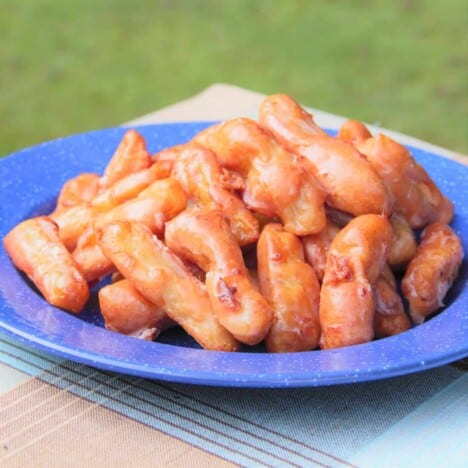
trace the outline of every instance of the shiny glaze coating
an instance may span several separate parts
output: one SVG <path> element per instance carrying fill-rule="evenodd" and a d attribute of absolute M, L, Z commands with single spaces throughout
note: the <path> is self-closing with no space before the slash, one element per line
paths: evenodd
<path fill-rule="evenodd" d="M 403 302 L 397 290 L 397 286 L 395 278 L 390 268 L 386 265 L 377 279 L 374 285 L 376 305 L 374 319 L 374 332 L 376 338 L 381 338 L 398 334 L 411 328 L 411 322 L 404 309 Z"/>
<path fill-rule="evenodd" d="M 337 135 L 337 138 L 341 140 L 351 144 L 356 145 L 364 141 L 372 136 L 372 135 L 366 126 L 362 122 L 353 119 L 349 119 L 341 126 Z"/>
<path fill-rule="evenodd" d="M 175 321 L 205 349 L 224 351 L 235 351 L 240 347 L 233 337 L 225 328 L 221 326 L 212 310 L 209 298 L 204 285 L 192 275 L 179 258 L 175 255 L 142 224 L 128 221 L 116 221 L 96 229 L 96 235 L 100 246 L 106 256 L 112 261 L 123 276 L 131 281 L 137 290 L 149 301 L 165 310 L 169 317 Z"/>
<path fill-rule="evenodd" d="M 169 175 L 172 165 L 164 162 L 153 164 L 151 167 L 121 176 L 110 186 L 105 188 L 101 188 L 97 194 L 90 200 L 65 209 L 56 209 L 50 216 L 58 225 L 61 240 L 70 251 L 73 251 L 77 246 L 79 238 L 90 225 L 92 225 L 95 219 L 100 213 L 107 212 L 134 198 L 144 189 L 151 185 L 152 183 Z"/>
<path fill-rule="evenodd" d="M 306 351 L 318 347 L 320 335 L 319 309 L 320 286 L 313 268 L 305 261 L 301 241 L 295 235 L 288 232 L 279 224 L 269 224 L 263 229 L 257 246 L 258 266 L 258 276 L 261 293 L 268 299 L 273 311 L 273 323 L 265 340 L 267 351 L 272 352 L 287 352 Z"/>
<path fill-rule="evenodd" d="M 87 202 L 67 209 L 52 213 L 50 217 L 57 225 L 59 229 L 59 236 L 61 241 L 70 252 L 76 248 L 78 240 L 87 227 L 92 224 L 97 214 L 95 209 Z"/>
<path fill-rule="evenodd" d="M 393 207 L 393 200 L 381 178 L 366 159 L 355 149 L 353 145 L 330 136 L 316 125 L 311 115 L 301 108 L 299 104 L 287 95 L 274 95 L 266 98 L 260 106 L 260 123 L 270 131 L 279 142 L 289 150 L 306 159 L 309 167 L 327 193 L 326 201 L 330 206 L 354 215 L 358 215 L 370 213 L 381 214 L 391 214 Z"/>
<path fill-rule="evenodd" d="M 72 207 L 89 202 L 96 196 L 100 188 L 100 178 L 98 174 L 92 173 L 83 173 L 69 180 L 63 185 L 57 200 L 57 203 L 54 212 L 58 213 Z"/>
<path fill-rule="evenodd" d="M 405 268 L 409 261 L 413 258 L 416 253 L 417 245 L 415 235 L 412 228 L 403 216 L 395 212 L 390 218 L 394 234 L 388 258 L 388 262 L 393 270 L 401 270 Z"/>
<path fill-rule="evenodd" d="M 132 129 L 126 132 L 112 157 L 107 165 L 101 178 L 101 188 L 107 188 L 112 186 L 115 182 L 132 173 L 138 172 L 151 166 L 152 162 L 151 156 L 147 150 L 145 140 L 137 131 Z"/>
<path fill-rule="evenodd" d="M 230 230 L 229 225 L 221 212 L 207 209 L 197 209 L 189 211 L 185 211 L 166 224 L 165 240 L 168 247 L 179 256 L 195 263 L 206 272 L 206 286 L 213 309 L 222 325 L 234 335 L 239 341 L 251 345 L 257 344 L 264 339 L 272 323 L 272 310 L 265 298 L 258 292 L 251 280 L 245 265 L 239 245 Z"/>
<path fill-rule="evenodd" d="M 114 283 L 105 286 L 100 289 L 98 294 L 100 309 L 105 321 L 106 328 L 110 330 L 148 340 L 153 340 L 163 331 L 174 324 L 163 309 L 155 305 L 142 296 L 129 280 L 123 279 Z"/>
<path fill-rule="evenodd" d="M 326 267 L 328 250 L 334 238 L 341 229 L 331 221 L 327 220 L 327 223 L 324 229 L 319 233 L 305 236 L 301 239 L 304 250 L 305 258 L 314 270 L 320 283 L 322 282 L 325 272 Z"/>
<path fill-rule="evenodd" d="M 386 217 L 373 214 L 368 214 L 354 218 L 338 233 L 332 242 L 327 257 L 327 264 L 322 285 L 320 301 L 321 347 L 324 349 L 340 347 L 367 342 L 373 339 L 374 333 L 373 325 L 375 306 L 373 286 L 385 265 L 393 234 L 391 225 Z"/>
<path fill-rule="evenodd" d="M 422 166 L 417 163 L 407 148 L 385 135 L 379 134 L 364 141 L 357 146 L 359 150 L 369 161 L 386 183 L 395 200 L 395 211 L 403 215 L 413 228 L 420 228 L 431 222 L 439 221 L 445 223 L 449 223 L 453 216 L 453 205 L 441 192 Z"/>
<path fill-rule="evenodd" d="M 139 222 L 145 225 L 156 235 L 162 236 L 165 222 L 173 217 L 185 208 L 187 200 L 185 193 L 179 183 L 175 179 L 168 178 L 158 180 L 142 191 L 136 197 L 121 204 L 106 212 L 100 213 L 95 216 L 93 221 L 80 236 L 72 255 L 88 281 L 99 279 L 113 271 L 114 267 L 112 263 L 102 252 L 97 242 L 94 230 L 95 226 L 101 226 L 110 222 L 124 220 Z"/>
<path fill-rule="evenodd" d="M 178 147 L 180 151 L 175 159 L 172 175 L 182 186 L 191 201 L 198 205 L 213 209 L 219 209 L 228 218 L 231 230 L 238 242 L 242 246 L 258 241 L 259 233 L 258 221 L 239 198 L 225 188 L 228 184 L 233 185 L 238 183 L 233 177 L 223 173 L 222 169 L 213 152 L 199 145 L 192 143 Z"/>
<path fill-rule="evenodd" d="M 143 190 L 156 181 L 162 179 L 169 177 L 173 165 L 169 162 L 163 162 L 157 162 L 148 168 L 137 172 L 132 173 L 118 180 L 108 188 L 104 189 L 91 200 L 91 206 L 100 212 L 110 210 L 118 205 L 135 197 Z"/>
<path fill-rule="evenodd" d="M 276 142 L 273 137 L 252 120 L 244 118 L 239 118 L 209 128 L 195 137 L 195 141 L 212 150 L 223 167 L 238 172 L 246 178 L 246 185 L 242 198 L 248 208 L 268 217 L 278 217 L 288 231 L 298 235 L 303 235 L 319 232 L 325 225 L 324 194 L 316 179 L 305 167 L 300 157 L 288 151 Z"/>
<path fill-rule="evenodd" d="M 20 223 L 7 234 L 3 241 L 5 249 L 11 258 L 16 267 L 24 272 L 38 288 L 48 302 L 55 306 L 74 313 L 79 313 L 83 308 L 89 297 L 89 291 L 88 286 L 79 269 L 68 251 L 59 239 L 58 226 L 49 218 L 44 216 L 29 219 Z"/>
<path fill-rule="evenodd" d="M 409 264 L 402 281 L 402 291 L 409 303 L 411 318 L 416 325 L 422 323 L 426 317 L 443 306 L 443 299 L 456 277 L 464 255 L 462 244 L 458 236 L 448 225 L 441 223 L 431 223 L 423 232 L 416 254 Z"/>
<path fill-rule="evenodd" d="M 72 255 L 80 270 L 88 283 L 103 279 L 107 275 L 114 272 L 115 268 L 113 264 L 103 253 L 97 242 L 94 229 L 94 224 L 90 224 L 79 237 L 76 248 L 73 250 Z"/>
<path fill-rule="evenodd" d="M 309 262 L 316 270 L 321 282 L 322 279 L 326 261 L 326 252 L 335 234 L 343 227 L 351 221 L 352 216 L 338 210 L 331 208 L 327 208 L 327 226 L 323 231 L 316 235 L 312 235 L 303 237 L 303 241 L 306 257 Z M 416 252 L 417 245 L 414 231 L 402 215 L 394 212 L 389 219 L 392 225 L 394 234 L 388 258 L 388 263 L 394 271 L 399 271 L 405 268 L 408 262 L 412 259 Z M 322 266 L 318 263 L 321 262 Z"/>
<path fill-rule="evenodd" d="M 177 181 L 170 177 L 169 178 L 158 180 L 139 193 L 138 196 L 128 201 L 117 206 L 111 210 L 103 213 L 95 218 L 95 225 L 102 225 L 117 220 L 126 220 L 139 222 L 145 225 L 155 234 L 160 235 L 163 233 L 165 222 L 171 219 L 186 207 L 187 199 L 185 192 Z"/>

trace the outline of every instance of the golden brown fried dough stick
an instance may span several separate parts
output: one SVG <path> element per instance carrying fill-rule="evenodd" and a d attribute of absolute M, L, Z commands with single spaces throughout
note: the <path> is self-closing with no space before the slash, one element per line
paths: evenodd
<path fill-rule="evenodd" d="M 191 260 L 206 272 L 206 286 L 213 309 L 222 325 L 234 335 L 239 341 L 251 345 L 259 343 L 266 335 L 272 323 L 272 311 L 267 301 L 254 286 L 251 281 L 244 263 L 239 245 L 230 230 L 227 221 L 220 212 L 206 209 L 198 209 L 189 211 L 185 211 L 166 224 L 165 242 L 170 249 L 183 259 Z"/>
<path fill-rule="evenodd" d="M 402 300 L 396 289 L 396 280 L 388 265 L 383 268 L 381 275 L 377 279 L 374 285 L 376 306 L 374 318 L 374 332 L 376 338 L 382 338 L 398 334 L 411 328 L 411 321 L 405 312 Z"/>
<path fill-rule="evenodd" d="M 310 265 L 305 262 L 301 242 L 295 235 L 288 232 L 279 224 L 268 224 L 262 231 L 258 244 L 258 276 L 261 291 L 271 305 L 273 312 L 273 322 L 270 330 L 265 340 L 267 351 L 272 352 L 294 352 L 311 350 L 318 346 L 320 337 L 319 306 L 320 287 L 316 274 Z"/>
<path fill-rule="evenodd" d="M 102 211 L 116 205 L 118 197 L 125 198 L 128 194 L 129 189 L 132 184 L 125 183 L 113 190 L 108 190 L 110 186 L 133 173 L 141 171 L 150 167 L 152 163 L 151 155 L 147 152 L 145 140 L 134 130 L 127 131 L 99 181 L 101 189 L 104 189 L 100 195 L 99 191 L 93 199 L 64 210 L 57 210 L 49 216 L 59 225 L 60 238 L 69 251 L 73 251 L 77 244 L 78 239 L 88 226 L 93 222 L 98 210 Z"/>
<path fill-rule="evenodd" d="M 84 203 L 62 211 L 52 213 L 50 217 L 57 225 L 59 229 L 59 236 L 61 241 L 71 253 L 76 247 L 79 239 L 88 226 L 92 225 L 97 213 L 95 209 L 88 203 Z"/>
<path fill-rule="evenodd" d="M 340 128 L 338 133 L 337 138 L 348 143 L 350 143 L 355 146 L 360 143 L 367 139 L 372 137 L 372 135 L 366 126 L 361 122 L 356 120 L 350 119 L 345 122 Z"/>
<path fill-rule="evenodd" d="M 101 226 L 110 222 L 123 220 L 139 222 L 148 227 L 155 235 L 162 236 L 165 222 L 173 217 L 185 208 L 187 200 L 186 194 L 178 182 L 172 178 L 166 178 L 155 182 L 139 193 L 137 197 L 119 205 L 109 211 L 100 214 L 95 217 L 94 222 L 83 232 L 78 241 L 77 246 L 73 253 L 74 258 L 88 281 L 96 280 L 112 272 L 114 268 L 112 263 L 102 252 L 97 242 L 94 230 L 95 226 Z"/>
<path fill-rule="evenodd" d="M 445 223 L 449 223 L 453 216 L 453 205 L 441 192 L 422 166 L 415 161 L 408 149 L 385 135 L 379 134 L 358 144 L 359 151 L 366 156 L 369 161 L 386 183 L 395 200 L 395 211 L 403 215 L 413 228 L 420 228 L 431 222 L 439 221 Z"/>
<path fill-rule="evenodd" d="M 224 189 L 231 192 L 245 189 L 245 182 L 243 178 L 239 173 L 231 171 L 221 167 L 221 174 L 219 181 Z M 164 149 L 152 156 L 154 161 L 162 164 L 172 164 L 173 167 L 178 156 L 188 145 L 197 145 L 194 143 L 183 144 L 177 145 Z"/>
<path fill-rule="evenodd" d="M 463 248 L 460 240 L 453 230 L 447 225 L 442 223 L 434 223 L 427 226 L 422 235 L 416 254 L 409 264 L 402 281 L 402 291 L 409 303 L 411 318 L 416 325 L 422 323 L 426 317 L 443 306 L 443 300 L 456 277 L 464 255 Z"/>
<path fill-rule="evenodd" d="M 181 151 L 185 146 L 185 144 L 180 144 L 165 148 L 161 150 L 154 154 L 153 158 L 152 158 L 154 162 L 161 162 L 174 164 L 178 156 Z"/>
<path fill-rule="evenodd" d="M 381 273 L 386 261 L 393 234 L 391 225 L 386 217 L 373 214 L 359 216 L 350 221 L 336 236 L 332 242 L 328 253 L 326 270 L 322 285 L 320 301 L 320 322 L 322 331 L 321 342 L 321 347 L 325 349 L 346 346 L 371 341 L 374 335 L 373 323 L 375 308 L 373 285 Z"/>
<path fill-rule="evenodd" d="M 134 198 L 143 190 L 156 181 L 169 177 L 172 169 L 172 164 L 166 161 L 162 161 L 155 163 L 147 169 L 132 173 L 118 180 L 111 186 L 100 193 L 92 199 L 90 203 L 93 208 L 100 212 L 107 211 L 122 203 Z"/>
<path fill-rule="evenodd" d="M 32 281 L 50 304 L 74 313 L 79 313 L 89 298 L 89 290 L 86 282 L 70 254 L 60 241 L 57 226 L 50 218 L 44 216 L 30 219 L 22 222 L 12 229 L 3 240 L 5 249 L 18 269 L 22 270 Z"/>
<path fill-rule="evenodd" d="M 411 227 L 404 217 L 396 213 L 395 213 L 389 218 L 394 232 L 394 235 L 390 251 L 388 257 L 388 262 L 393 270 L 402 270 L 414 256 L 416 253 L 417 245 L 414 233 Z"/>
<path fill-rule="evenodd" d="M 128 175 L 146 169 L 151 166 L 152 162 L 151 156 L 147 150 L 144 138 L 135 130 L 129 130 L 125 133 L 123 138 L 105 169 L 101 181 L 101 188 L 107 188 L 112 186 L 115 182 Z"/>
<path fill-rule="evenodd" d="M 147 340 L 153 340 L 164 330 L 174 325 L 174 322 L 169 318 L 164 310 L 152 303 L 142 296 L 129 280 L 124 279 L 112 284 L 107 285 L 100 289 L 98 294 L 100 309 L 105 321 L 106 328 L 113 331 Z"/>
<path fill-rule="evenodd" d="M 230 333 L 220 325 L 212 310 L 209 298 L 204 285 L 192 276 L 181 260 L 176 257 L 165 245 L 154 236 L 148 228 L 138 223 L 123 221 L 117 221 L 96 229 L 98 242 L 105 255 L 112 261 L 125 278 L 129 279 L 140 293 L 149 301 L 165 310 L 169 317 L 178 323 L 205 349 L 224 351 L 234 351 L 238 349 L 239 345 Z"/>
<path fill-rule="evenodd" d="M 415 254 L 417 246 L 415 235 L 412 228 L 403 216 L 397 213 L 393 213 L 390 218 L 394 234 L 390 251 L 388 257 L 388 262 L 392 269 L 396 271 L 403 269 Z M 353 217 L 338 210 L 331 208 L 327 208 L 327 218 L 333 223 L 340 227 L 344 227 Z M 307 255 L 307 245 L 303 244 L 306 249 L 306 258 L 310 258 Z M 322 233 L 318 234 L 319 239 Z"/>
<path fill-rule="evenodd" d="M 198 205 L 212 209 L 219 209 L 228 218 L 231 230 L 238 242 L 241 246 L 253 243 L 259 239 L 259 228 L 257 220 L 238 197 L 225 189 L 222 182 L 223 172 L 213 152 L 199 145 L 193 143 L 182 146 L 174 164 L 172 175 L 181 184 L 191 201 Z"/>
<path fill-rule="evenodd" d="M 138 196 L 128 201 L 117 206 L 111 210 L 100 214 L 95 220 L 95 224 L 102 225 L 115 220 L 124 220 L 135 221 L 144 224 L 155 234 L 160 235 L 163 233 L 165 222 L 174 217 L 186 207 L 187 199 L 185 192 L 179 183 L 173 178 L 169 177 L 164 179 L 158 180 L 139 193 Z"/>
<path fill-rule="evenodd" d="M 57 204 L 54 213 L 58 213 L 65 210 L 91 201 L 98 193 L 100 186 L 100 178 L 98 174 L 90 173 L 83 173 L 69 180 L 63 185 L 57 200 Z"/>
<path fill-rule="evenodd" d="M 309 163 L 310 168 L 327 193 L 327 202 L 330 206 L 354 215 L 359 215 L 368 213 L 383 214 L 391 214 L 393 207 L 393 200 L 383 181 L 368 161 L 350 144 L 329 136 L 314 123 L 313 117 L 300 107 L 298 103 L 286 95 L 273 95 L 264 100 L 260 108 L 260 123 L 273 133 L 274 137 L 289 150 L 305 158 Z"/>
<path fill-rule="evenodd" d="M 276 142 L 272 136 L 251 119 L 239 118 L 208 128 L 195 137 L 196 142 L 212 150 L 216 155 L 221 165 L 229 170 L 236 171 L 246 178 L 246 188 L 243 194 L 243 200 L 249 209 L 269 217 L 278 217 L 288 231 L 298 235 L 305 235 L 321 231 L 325 224 L 324 194 L 314 177 L 304 166 L 301 158 L 289 152 Z"/>
<path fill-rule="evenodd" d="M 87 227 L 78 240 L 76 248 L 72 251 L 72 256 L 87 282 L 90 283 L 102 279 L 109 274 L 114 272 L 115 268 L 111 261 L 105 256 L 98 244 L 96 238 L 93 224 Z"/>
<path fill-rule="evenodd" d="M 327 224 L 323 230 L 319 233 L 302 237 L 302 241 L 305 257 L 308 263 L 311 265 L 315 272 L 319 281 L 322 282 L 325 273 L 328 250 L 334 238 L 341 229 L 331 221 L 327 220 Z"/>

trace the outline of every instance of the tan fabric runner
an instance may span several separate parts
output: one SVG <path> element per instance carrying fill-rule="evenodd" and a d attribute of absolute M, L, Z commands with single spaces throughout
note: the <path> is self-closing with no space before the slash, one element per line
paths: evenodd
<path fill-rule="evenodd" d="M 0 398 L 0 466 L 24 467 L 28 460 L 35 466 L 135 466 L 191 466 L 228 466 L 222 458 L 244 466 L 326 466 L 375 466 L 376 454 L 385 450 L 387 458 L 394 453 L 391 449 L 392 440 L 400 438 L 399 459 L 387 466 L 400 466 L 398 462 L 408 457 L 429 458 L 439 455 L 442 447 L 449 452 L 443 456 L 450 466 L 457 466 L 467 452 L 463 428 L 466 423 L 468 376 L 455 368 L 447 366 L 393 379 L 345 386 L 295 389 L 244 389 L 194 386 L 153 381 L 101 371 L 82 365 L 64 361 Z M 429 437 L 431 444 L 424 443 Z"/>
<path fill-rule="evenodd" d="M 88 466 L 110 467 L 179 466 L 204 467 L 228 467 L 234 465 L 213 455 L 155 429 L 94 403 L 38 379 L 31 379 L 0 398 L 1 417 L 0 421 L 0 466 L 46 468 Z"/>

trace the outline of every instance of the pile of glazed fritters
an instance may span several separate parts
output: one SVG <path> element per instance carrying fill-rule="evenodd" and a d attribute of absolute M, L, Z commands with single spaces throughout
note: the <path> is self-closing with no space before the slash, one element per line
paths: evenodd
<path fill-rule="evenodd" d="M 150 155 L 143 137 L 134 130 L 128 130 L 102 174 L 82 173 L 64 184 L 52 214 L 25 220 L 11 230 L 4 239 L 4 246 L 17 268 L 25 272 L 50 304 L 73 313 L 81 313 L 89 298 L 91 286 L 105 278 L 112 278 L 98 292 L 100 308 L 108 330 L 152 340 L 170 326 L 180 326 L 207 350 L 233 351 L 264 341 L 268 352 L 290 352 L 341 347 L 362 343 L 406 331 L 440 309 L 461 265 L 463 252 L 460 240 L 448 225 L 453 217 L 453 206 L 405 147 L 383 134 L 372 135 L 363 124 L 352 119 L 344 124 L 335 138 L 326 133 L 300 105 L 286 94 L 267 97 L 260 107 L 258 122 L 243 117 L 211 126 L 188 142 Z"/>

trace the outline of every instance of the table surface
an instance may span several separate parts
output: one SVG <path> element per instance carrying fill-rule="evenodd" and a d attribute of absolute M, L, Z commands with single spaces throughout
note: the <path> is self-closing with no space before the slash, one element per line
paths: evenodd
<path fill-rule="evenodd" d="M 50 406 L 41 402 L 62 401 L 57 417 L 66 418 L 70 434 L 66 437 L 56 435 L 45 438 L 51 446 L 63 456 L 60 462 L 42 444 L 21 442 L 21 449 L 12 450 L 6 441 L 0 453 L 0 464 L 18 466 L 32 457 L 45 466 L 67 466 L 63 461 L 71 458 L 96 466 L 107 466 L 127 460 L 130 466 L 138 462 L 146 467 L 160 446 L 158 465 L 228 466 L 232 462 L 247 466 L 261 464 L 303 464 L 334 466 L 352 465 L 371 466 L 383 449 L 388 451 L 387 466 L 410 458 L 396 456 L 389 448 L 389 444 L 403 441 L 409 430 L 414 428 L 427 434 L 430 427 L 440 433 L 428 411 L 439 411 L 438 417 L 445 421 L 449 432 L 459 423 L 463 435 L 467 435 L 467 411 L 453 412 L 461 405 L 467 410 L 467 401 L 461 397 L 468 389 L 466 374 L 450 366 L 413 376 L 388 381 L 423 393 L 428 398 L 410 396 L 405 406 L 384 392 L 401 414 L 401 419 L 389 416 L 390 424 L 372 422 L 372 414 L 364 408 L 365 431 L 380 430 L 381 435 L 377 438 L 361 436 L 361 446 L 353 452 L 352 443 L 343 436 L 342 443 L 348 448 L 330 449 L 322 439 L 314 438 L 314 443 L 323 449 L 313 449 L 300 438 L 271 429 L 268 422 L 262 421 L 261 404 L 256 406 L 255 421 L 244 414 L 243 419 L 236 419 L 234 412 L 244 413 L 232 403 L 228 410 L 219 389 L 210 389 L 206 391 L 213 399 L 210 404 L 206 402 L 203 390 L 174 385 L 158 386 L 158 398 L 189 398 L 192 405 L 179 408 L 185 419 L 174 429 L 168 420 L 150 424 L 144 417 L 131 414 L 130 408 L 122 409 L 116 399 L 110 406 L 84 394 L 86 387 L 72 390 L 63 385 L 51 384 L 51 379 L 64 380 L 63 372 L 78 372 L 71 363 L 58 363 L 54 375 L 50 369 L 44 370 L 36 363 L 36 369 L 14 364 L 15 360 L 3 358 L 0 349 L 0 409 L 4 414 L 0 420 L 0 440 L 12 440 L 12 433 L 22 432 L 34 440 L 41 440 L 40 428 L 33 428 L 28 419 L 17 418 L 16 413 L 34 415 L 59 427 L 59 423 L 49 416 Z M 242 116 L 255 117 L 256 109 L 265 95 L 226 84 L 215 84 L 194 97 L 142 117 L 129 121 L 125 125 L 198 120 L 221 120 Z M 333 409 L 330 396 L 348 397 L 355 415 L 347 421 L 355 421 L 364 404 L 360 392 L 386 388 L 384 383 L 337 387 L 313 391 L 325 399 L 320 403 Z M 240 425 L 246 425 L 265 434 L 246 450 L 215 442 L 220 430 L 239 430 Z M 385 130 L 390 135 L 402 142 L 416 146 L 466 164 L 468 160 L 463 155 L 399 133 Z M 286 404 L 281 400 L 287 396 L 301 402 L 308 400 L 307 389 L 291 391 L 269 391 L 277 411 Z M 338 128 L 345 118 L 309 107 L 319 125 L 328 128 Z M 80 439 L 91 448 L 96 445 L 113 447 L 111 455 L 105 451 L 99 455 L 89 452 L 85 455 L 73 446 L 73 438 Z M 149 390 L 146 381 L 137 385 L 132 381 L 87 369 L 84 375 L 105 375 L 109 380 L 117 379 L 120 385 L 134 385 L 142 395 Z M 244 400 L 255 395 L 261 399 L 261 393 L 250 390 L 228 390 L 226 394 L 235 399 L 240 395 Z M 204 426 L 205 435 L 194 434 L 181 429 L 187 422 Z M 413 458 L 436 466 L 437 456 L 425 447 L 424 458 Z M 200 411 L 193 402 L 212 412 L 210 422 L 200 423 Z M 456 465 L 467 453 L 467 446 L 462 443 L 463 450 L 450 460 Z M 95 439 L 89 434 L 84 435 L 82 426 L 73 424 L 73 420 L 87 423 Z M 18 424 L 13 431 L 11 425 L 1 426 L 1 420 L 5 416 Z M 270 448 L 275 436 L 277 445 L 286 442 L 283 452 Z M 439 406 L 449 401 L 453 410 L 443 414 Z M 283 422 L 293 434 L 297 429 L 292 419 Z M 115 440 L 125 440 L 125 449 L 115 446 Z M 268 417 L 279 418 L 278 414 L 268 409 Z M 297 407 L 289 407 L 298 421 Z M 147 437 L 150 448 L 143 445 Z M 106 436 L 101 432 L 104 422 Z M 17 347 L 15 342 L 4 345 Z M 421 443 L 411 436 L 413 443 Z M 383 130 L 371 125 L 372 130 Z M 382 407 L 373 409 L 382 413 Z M 291 458 L 282 458 L 286 452 Z M 31 402 L 36 410 L 29 409 Z M 248 450 L 257 455 L 249 456 Z"/>

